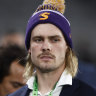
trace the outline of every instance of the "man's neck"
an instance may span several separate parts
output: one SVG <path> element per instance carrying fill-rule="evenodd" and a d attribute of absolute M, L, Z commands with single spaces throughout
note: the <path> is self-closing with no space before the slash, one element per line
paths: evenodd
<path fill-rule="evenodd" d="M 64 66 L 61 67 L 53 71 L 46 73 L 42 73 L 41 71 L 37 70 L 38 86 L 38 90 L 42 93 L 40 94 L 44 94 L 50 91 L 54 88 L 55 84 L 57 83 L 60 78 L 60 77 L 64 70 Z"/>

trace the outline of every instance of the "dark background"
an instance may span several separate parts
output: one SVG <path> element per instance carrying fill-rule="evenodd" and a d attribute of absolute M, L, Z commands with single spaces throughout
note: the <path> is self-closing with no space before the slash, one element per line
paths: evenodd
<path fill-rule="evenodd" d="M 65 15 L 70 22 L 71 24 L 72 36 L 74 47 L 78 56 L 79 60 L 91 63 L 96 65 L 96 31 L 96 0 L 66 0 L 66 10 L 64 15 Z M 29 18 L 38 6 L 38 5 L 42 3 L 43 0 L 0 0 L 0 36 L 7 33 L 10 30 L 15 30 L 23 32 L 25 34 L 27 22 Z"/>

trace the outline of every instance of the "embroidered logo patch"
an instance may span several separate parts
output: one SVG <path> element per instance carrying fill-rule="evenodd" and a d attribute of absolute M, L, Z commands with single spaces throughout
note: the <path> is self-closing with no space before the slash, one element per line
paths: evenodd
<path fill-rule="evenodd" d="M 69 35 L 70 39 L 72 37 L 70 33 Z"/>
<path fill-rule="evenodd" d="M 43 13 L 38 16 L 41 16 L 40 20 L 44 20 L 48 19 L 48 15 L 50 15 L 50 13 L 46 12 Z"/>

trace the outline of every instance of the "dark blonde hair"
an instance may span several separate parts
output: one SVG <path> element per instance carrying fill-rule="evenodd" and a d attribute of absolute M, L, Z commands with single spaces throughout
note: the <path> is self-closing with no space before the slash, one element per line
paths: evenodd
<path fill-rule="evenodd" d="M 78 59 L 74 51 L 69 47 L 68 47 L 66 52 L 65 61 L 65 65 L 68 72 L 69 73 L 73 76 L 71 77 L 75 77 L 77 73 L 78 69 Z"/>

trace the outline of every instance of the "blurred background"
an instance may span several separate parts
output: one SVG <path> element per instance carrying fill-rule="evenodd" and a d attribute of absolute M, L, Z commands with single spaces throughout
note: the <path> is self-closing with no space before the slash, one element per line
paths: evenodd
<path fill-rule="evenodd" d="M 70 22 L 71 24 L 72 37 L 74 46 L 74 50 L 75 50 L 77 55 L 79 59 L 79 68 L 80 74 L 83 74 L 78 76 L 80 78 L 85 78 L 84 80 L 88 82 L 88 84 L 91 80 L 92 87 L 93 86 L 96 88 L 96 52 L 96 16 L 96 0 L 66 0 L 66 10 L 64 15 L 65 15 Z M 24 34 L 25 35 L 26 28 L 27 22 L 29 18 L 38 6 L 40 3 L 41 5 L 43 0 L 0 0 L 0 39 L 6 34 L 10 33 L 11 32 L 20 32 Z M 88 74 L 87 73 L 88 70 L 91 71 L 88 73 L 91 73 L 90 75 Z M 87 77 L 86 75 L 87 74 L 88 75 Z M 85 74 L 84 73 L 86 72 L 86 74 Z"/>

